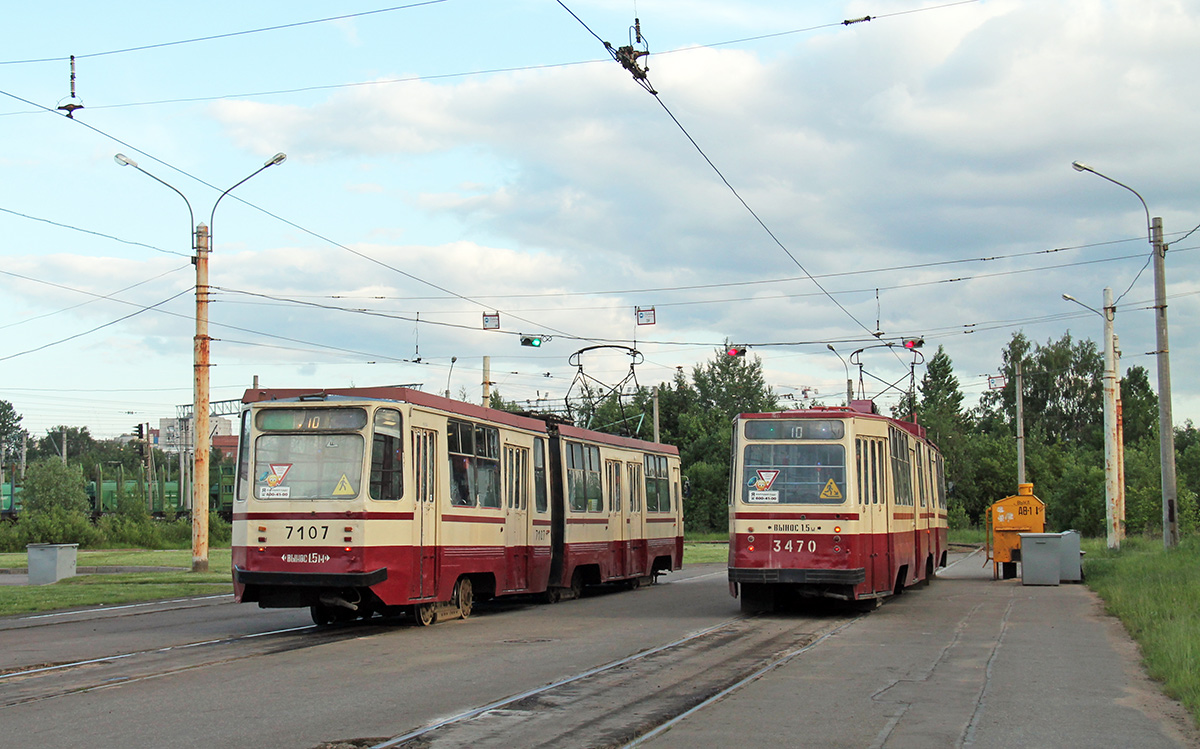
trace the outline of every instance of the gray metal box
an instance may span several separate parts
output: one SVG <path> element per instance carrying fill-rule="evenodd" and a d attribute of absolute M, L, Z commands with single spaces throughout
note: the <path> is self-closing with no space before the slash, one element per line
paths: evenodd
<path fill-rule="evenodd" d="M 1059 585 L 1062 563 L 1061 556 L 1062 535 L 1057 533 L 1020 533 L 1022 579 L 1023 585 Z"/>
<path fill-rule="evenodd" d="M 1080 535 L 1079 531 L 1069 530 L 1061 533 L 1060 554 L 1060 582 L 1082 582 Z"/>
<path fill-rule="evenodd" d="M 28 584 L 39 585 L 53 583 L 63 578 L 76 576 L 77 552 L 78 544 L 28 544 L 27 548 L 28 558 Z"/>

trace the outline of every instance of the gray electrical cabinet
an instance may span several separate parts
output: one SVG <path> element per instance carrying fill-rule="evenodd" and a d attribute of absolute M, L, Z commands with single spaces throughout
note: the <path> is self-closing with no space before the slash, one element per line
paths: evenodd
<path fill-rule="evenodd" d="M 1062 544 L 1062 535 L 1057 533 L 1020 533 L 1022 582 L 1025 585 L 1059 585 L 1063 562 L 1061 550 Z"/>
<path fill-rule="evenodd" d="M 1083 578 L 1081 566 L 1081 541 L 1080 532 L 1073 530 L 1061 532 L 1060 555 L 1060 582 L 1081 582 Z"/>
<path fill-rule="evenodd" d="M 53 583 L 59 580 L 76 575 L 77 552 L 78 544 L 50 544 L 40 543 L 27 545 L 28 563 L 28 581 L 30 585 L 40 585 Z"/>

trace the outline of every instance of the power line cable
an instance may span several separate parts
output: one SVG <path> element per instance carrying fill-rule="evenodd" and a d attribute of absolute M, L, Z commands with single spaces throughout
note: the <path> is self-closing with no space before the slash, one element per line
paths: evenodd
<path fill-rule="evenodd" d="M 144 247 L 162 253 L 176 255 L 182 257 L 190 257 L 187 254 L 164 249 L 148 244 L 124 239 L 112 235 L 90 230 L 59 222 L 26 214 L 0 207 L 0 211 L 14 216 L 55 226 L 99 237 L 134 246 Z"/>
<path fill-rule="evenodd" d="M 755 220 L 762 227 L 775 243 L 818 289 L 857 325 L 869 334 L 874 333 L 858 319 L 836 299 L 826 291 L 820 283 L 782 242 L 729 181 L 663 101 L 661 96 L 646 81 L 645 70 L 639 68 L 635 60 L 630 60 L 614 53 L 614 58 L 633 73 L 639 84 L 654 96 L 655 100 L 720 179 Z M 576 19 L 588 32 L 603 43 L 607 50 L 613 52 L 613 46 L 602 39 L 581 19 L 560 0 L 556 0 L 560 6 Z"/>
<path fill-rule="evenodd" d="M 107 51 L 49 58 L 0 61 L 0 65 L 12 65 L 66 61 L 72 56 L 75 60 L 121 54 L 203 42 L 295 28 L 386 13 L 446 2 L 448 0 L 426 0 L 411 4 L 342 15 L 259 28 L 166 42 L 150 44 Z"/>

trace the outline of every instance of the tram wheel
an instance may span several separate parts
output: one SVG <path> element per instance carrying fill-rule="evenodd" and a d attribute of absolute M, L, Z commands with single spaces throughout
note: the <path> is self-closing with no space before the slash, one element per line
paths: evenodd
<path fill-rule="evenodd" d="M 750 614 L 773 612 L 775 608 L 775 592 L 769 585 L 754 583 L 740 583 L 740 608 L 743 613 Z"/>
<path fill-rule="evenodd" d="M 435 624 L 437 620 L 437 616 L 436 603 L 431 602 L 429 603 L 416 604 L 414 607 L 414 617 L 417 624 L 426 627 Z"/>
<path fill-rule="evenodd" d="M 582 570 L 576 568 L 573 573 L 570 588 L 572 598 L 577 599 L 582 596 L 584 585 L 584 580 Z"/>
<path fill-rule="evenodd" d="M 470 616 L 473 610 L 474 599 L 473 594 L 473 584 L 469 578 L 463 577 L 458 580 L 455 587 L 454 598 L 457 604 L 460 617 L 465 620 Z"/>
<path fill-rule="evenodd" d="M 320 604 L 315 604 L 310 606 L 310 615 L 315 625 L 322 626 L 330 624 L 335 621 L 335 616 L 333 611 L 330 607 Z"/>

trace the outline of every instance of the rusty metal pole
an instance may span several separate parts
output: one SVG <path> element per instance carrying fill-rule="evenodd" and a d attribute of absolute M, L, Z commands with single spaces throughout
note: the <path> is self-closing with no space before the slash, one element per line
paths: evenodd
<path fill-rule="evenodd" d="M 209 465 L 210 443 L 209 431 L 210 385 L 209 381 L 210 343 L 208 332 L 208 311 L 209 297 L 208 274 L 209 238 L 208 227 L 201 222 L 196 228 L 196 254 L 193 259 L 196 269 L 196 330 L 194 340 L 194 382 L 193 427 L 194 443 L 192 514 L 192 572 L 208 572 Z"/>

